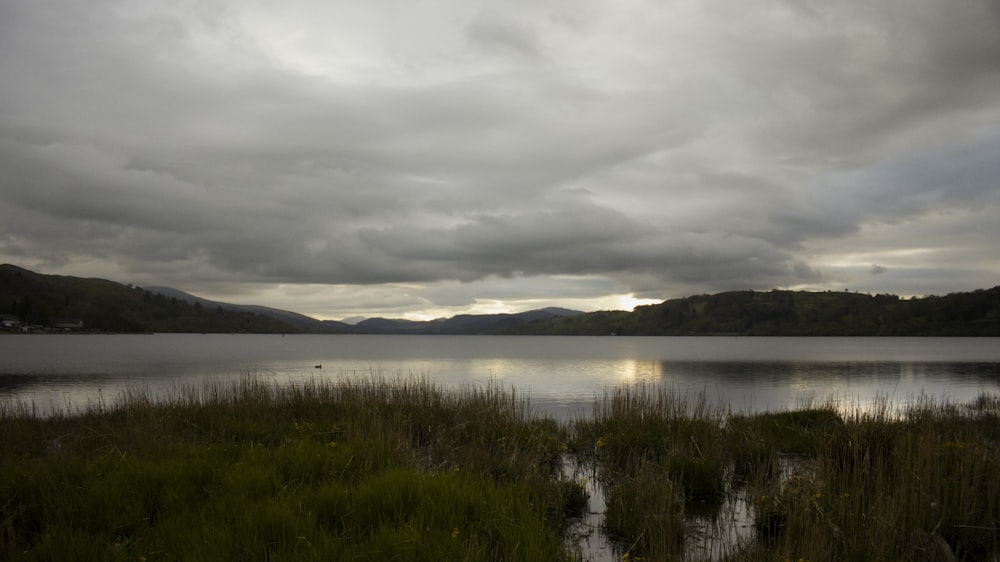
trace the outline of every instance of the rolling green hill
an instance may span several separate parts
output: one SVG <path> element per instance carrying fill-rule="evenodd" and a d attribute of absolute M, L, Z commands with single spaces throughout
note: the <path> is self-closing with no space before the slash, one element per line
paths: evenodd
<path fill-rule="evenodd" d="M 277 333 L 298 331 L 286 323 L 254 313 L 212 308 L 106 280 L 40 274 L 11 265 L 0 265 L 0 314 L 16 316 L 24 326 L 31 325 L 51 329 L 59 325 L 81 323 L 82 330 L 108 332 L 150 332 Z"/>

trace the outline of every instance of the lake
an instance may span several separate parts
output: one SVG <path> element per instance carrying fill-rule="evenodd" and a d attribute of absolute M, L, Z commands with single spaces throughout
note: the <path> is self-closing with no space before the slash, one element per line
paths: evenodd
<path fill-rule="evenodd" d="M 32 405 L 39 414 L 77 409 L 97 400 L 109 403 L 128 385 L 147 387 L 156 395 L 211 379 L 238 378 L 248 373 L 284 385 L 317 380 L 334 381 L 352 377 L 423 377 L 445 388 L 496 383 L 529 398 L 533 410 L 563 418 L 589 413 L 594 400 L 615 386 L 648 383 L 668 385 L 691 401 L 703 394 L 707 401 L 728 403 L 734 411 L 782 410 L 830 399 L 848 409 L 870 405 L 877 398 L 900 406 L 921 396 L 956 402 L 969 401 L 984 391 L 1000 392 L 1000 338 L 861 338 L 469 336 L 166 334 L 144 335 L 65 335 L 0 335 L 0 402 L 21 401 Z"/>

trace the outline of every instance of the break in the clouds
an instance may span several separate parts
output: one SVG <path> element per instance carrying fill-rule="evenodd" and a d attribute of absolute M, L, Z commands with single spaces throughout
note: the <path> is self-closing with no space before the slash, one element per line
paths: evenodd
<path fill-rule="evenodd" d="M 501 1 L 431 0 L 426 2 L 28 1 L 0 0 L 0 260 L 47 272 L 99 276 L 140 284 L 171 285 L 209 297 L 284 307 L 329 319 L 355 315 L 428 316 L 560 305 L 589 310 L 727 289 L 806 288 L 925 294 L 993 287 L 1000 274 L 1000 6 L 994 0 L 841 2 Z"/>

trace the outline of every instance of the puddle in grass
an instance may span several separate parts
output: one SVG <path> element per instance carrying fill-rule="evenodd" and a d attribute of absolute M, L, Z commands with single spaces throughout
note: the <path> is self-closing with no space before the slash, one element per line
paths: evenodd
<path fill-rule="evenodd" d="M 734 486 L 731 478 L 726 478 L 729 482 L 725 496 L 718 506 L 711 506 L 702 513 L 689 515 L 686 522 L 684 560 L 702 562 L 723 560 L 755 540 L 756 534 L 754 524 L 753 498 L 746 486 Z M 586 514 L 571 523 L 566 535 L 567 545 L 578 552 L 583 562 L 620 562 L 628 546 L 613 542 L 604 534 L 603 525 L 606 507 L 604 490 L 597 477 L 597 470 L 593 465 L 579 464 L 575 459 L 567 458 L 563 467 L 564 476 L 583 484 L 589 496 L 589 507 Z M 794 459 L 779 459 L 779 480 L 784 481 L 806 469 L 802 463 Z"/>
<path fill-rule="evenodd" d="M 564 461 L 563 470 L 564 476 L 583 484 L 588 495 L 589 499 L 587 512 L 571 524 L 566 535 L 569 546 L 577 550 L 583 562 L 617 562 L 621 560 L 622 549 L 611 542 L 603 531 L 603 525 L 606 508 L 604 491 L 597 478 L 596 470 L 593 466 L 581 465 L 574 459 L 569 458 Z"/>
<path fill-rule="evenodd" d="M 737 551 L 743 546 L 754 539 L 754 518 L 751 498 L 745 488 L 728 491 L 717 511 L 711 514 L 692 516 L 687 519 L 684 551 L 686 560 L 707 561 L 721 560 Z"/>

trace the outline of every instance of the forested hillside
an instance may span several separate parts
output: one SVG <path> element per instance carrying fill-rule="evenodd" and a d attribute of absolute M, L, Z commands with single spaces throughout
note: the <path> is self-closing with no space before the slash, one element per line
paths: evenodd
<path fill-rule="evenodd" d="M 73 326 L 76 330 L 114 332 L 236 332 L 267 333 L 292 332 L 297 331 L 285 323 L 256 314 L 205 307 L 147 291 L 139 287 L 128 286 L 106 280 L 39 274 L 11 265 L 0 265 L 0 314 L 16 317 L 23 326 L 34 326 L 46 329 L 54 329 L 60 326 Z"/>
<path fill-rule="evenodd" d="M 738 291 L 687 297 L 625 311 L 604 311 L 587 313 L 551 308 L 514 314 L 466 315 L 426 322 L 380 319 L 371 319 L 354 326 L 338 323 L 304 330 L 278 318 L 302 316 L 287 312 L 269 317 L 249 311 L 256 307 L 212 302 L 188 295 L 193 301 L 105 280 L 39 274 L 11 265 L 0 265 L 0 316 L 17 319 L 22 325 L 53 329 L 72 324 L 83 330 L 113 332 L 223 332 L 290 333 L 310 330 L 343 333 L 603 335 L 893 336 L 1000 336 L 1000 287 L 940 296 L 906 299 L 891 295 L 872 295 L 846 292 Z"/>
<path fill-rule="evenodd" d="M 506 333 L 597 335 L 716 335 L 727 334 L 773 336 L 1000 336 L 1000 286 L 987 290 L 911 299 L 904 299 L 891 295 L 873 295 L 843 292 L 804 292 L 776 290 L 767 292 L 741 291 L 696 296 L 666 301 L 661 304 L 637 307 L 633 312 L 608 311 L 544 320 L 516 327 Z"/>

